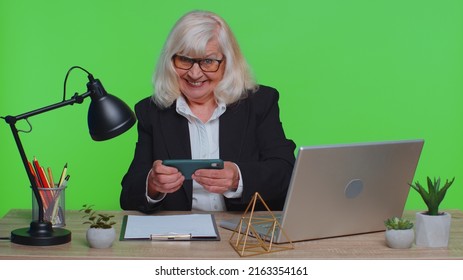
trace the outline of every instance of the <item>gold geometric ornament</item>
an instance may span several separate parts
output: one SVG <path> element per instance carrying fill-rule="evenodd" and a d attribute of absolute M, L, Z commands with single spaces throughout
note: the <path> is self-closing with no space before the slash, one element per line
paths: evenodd
<path fill-rule="evenodd" d="M 256 192 L 246 209 L 237 226 L 234 230 L 230 238 L 229 243 L 241 257 L 246 257 L 293 249 L 295 248 L 292 242 L 285 233 L 278 220 L 269 208 L 260 195 Z M 277 244 L 273 243 L 277 229 L 282 233 L 289 244 Z M 264 215 L 257 215 L 254 212 L 255 206 L 258 200 L 264 205 L 268 213 Z M 267 234 L 257 233 L 254 227 L 263 224 L 268 229 L 266 233 Z"/>

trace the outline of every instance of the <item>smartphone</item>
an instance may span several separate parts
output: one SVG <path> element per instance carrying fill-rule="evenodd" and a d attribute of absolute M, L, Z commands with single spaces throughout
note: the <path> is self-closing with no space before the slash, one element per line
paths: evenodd
<path fill-rule="evenodd" d="M 201 169 L 223 169 L 224 165 L 223 161 L 220 159 L 171 159 L 169 160 L 163 160 L 163 165 L 169 166 L 176 167 L 182 174 L 187 180 L 191 180 L 191 176 L 196 170 Z"/>

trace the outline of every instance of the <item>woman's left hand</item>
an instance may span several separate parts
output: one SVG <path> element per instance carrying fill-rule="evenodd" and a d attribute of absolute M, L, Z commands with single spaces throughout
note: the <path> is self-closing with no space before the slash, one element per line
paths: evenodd
<path fill-rule="evenodd" d="M 233 162 L 225 161 L 223 169 L 202 169 L 196 170 L 194 174 L 192 175 L 192 179 L 204 187 L 208 192 L 222 194 L 229 190 L 233 191 L 237 189 L 239 181 L 239 172 L 237 166 Z"/>

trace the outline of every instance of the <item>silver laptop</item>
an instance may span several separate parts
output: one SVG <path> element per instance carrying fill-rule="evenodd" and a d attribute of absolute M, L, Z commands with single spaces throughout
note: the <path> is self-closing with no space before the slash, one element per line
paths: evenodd
<path fill-rule="evenodd" d="M 291 241 L 300 241 L 366 233 L 385 230 L 384 221 L 389 217 L 402 215 L 410 188 L 408 183 L 412 183 L 424 142 L 423 140 L 407 140 L 403 141 L 364 143 L 303 147 L 299 149 L 283 211 L 278 217 L 282 228 Z M 221 221 L 220 226 L 232 230 L 236 229 L 239 219 Z M 268 233 L 268 225 L 260 223 L 254 226 L 255 230 L 263 237 Z M 284 243 L 288 241 L 281 232 L 276 232 L 273 243 Z"/>

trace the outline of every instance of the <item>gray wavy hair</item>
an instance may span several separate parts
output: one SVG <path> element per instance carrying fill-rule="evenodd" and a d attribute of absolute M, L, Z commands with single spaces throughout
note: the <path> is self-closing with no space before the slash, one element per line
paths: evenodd
<path fill-rule="evenodd" d="M 255 91 L 258 87 L 251 73 L 251 71 L 240 49 L 236 39 L 227 23 L 219 15 L 206 11 L 192 11 L 181 17 L 176 23 L 172 29 L 166 41 L 156 67 L 156 70 L 153 78 L 154 88 L 153 100 L 160 108 L 168 108 L 181 94 L 176 72 L 171 58 L 176 54 L 187 54 L 200 57 L 205 55 L 206 44 L 215 37 L 218 41 L 220 50 L 226 58 L 224 76 L 215 89 L 214 92 L 216 99 L 223 102 L 228 105 L 246 97 L 249 91 Z"/>

